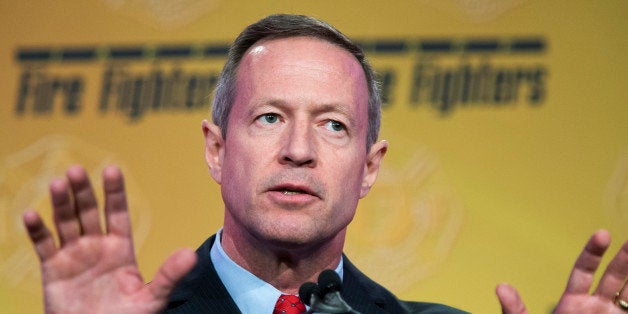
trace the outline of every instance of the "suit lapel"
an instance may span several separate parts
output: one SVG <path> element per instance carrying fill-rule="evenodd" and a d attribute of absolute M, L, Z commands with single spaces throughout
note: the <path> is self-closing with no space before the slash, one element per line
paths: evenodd
<path fill-rule="evenodd" d="M 390 306 L 395 304 L 393 299 L 392 305 L 386 290 L 374 282 L 361 272 L 351 263 L 347 257 L 343 254 L 343 272 L 342 295 L 345 301 L 355 310 L 362 313 L 389 313 Z"/>
<path fill-rule="evenodd" d="M 196 252 L 198 259 L 197 263 L 191 272 L 180 282 L 172 293 L 168 304 L 167 313 L 198 313 L 202 312 L 221 313 L 240 313 L 239 309 L 227 291 L 217 274 L 210 257 L 210 251 L 215 239 L 215 234 L 202 244 Z"/>

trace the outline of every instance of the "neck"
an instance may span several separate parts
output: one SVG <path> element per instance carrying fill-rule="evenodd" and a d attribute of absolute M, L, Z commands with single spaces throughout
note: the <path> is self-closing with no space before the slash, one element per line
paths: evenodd
<path fill-rule="evenodd" d="M 274 241 L 268 241 L 245 232 L 233 232 L 238 230 L 225 225 L 222 234 L 221 243 L 224 251 L 234 262 L 266 282 L 272 285 L 283 293 L 292 294 L 298 294 L 299 289 L 302 284 L 309 281 L 316 282 L 319 274 L 326 269 L 334 269 L 338 266 L 342 253 L 346 229 L 343 229 L 330 239 L 317 241 L 313 243 L 299 244 Z"/>

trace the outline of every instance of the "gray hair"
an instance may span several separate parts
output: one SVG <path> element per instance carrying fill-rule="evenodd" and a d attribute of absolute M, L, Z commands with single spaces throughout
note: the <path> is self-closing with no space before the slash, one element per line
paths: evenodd
<path fill-rule="evenodd" d="M 311 17 L 300 15 L 276 14 L 262 19 L 244 29 L 236 39 L 229 50 L 228 59 L 224 66 L 216 87 L 212 108 L 212 121 L 221 128 L 222 136 L 226 138 L 228 118 L 235 99 L 237 74 L 240 63 L 247 50 L 261 39 L 274 39 L 303 36 L 321 39 L 336 45 L 349 52 L 355 57 L 360 64 L 365 74 L 369 92 L 368 109 L 368 127 L 366 139 L 367 145 L 367 151 L 378 138 L 381 116 L 381 101 L 379 87 L 373 70 L 368 62 L 362 49 L 339 31 L 325 22 Z"/>

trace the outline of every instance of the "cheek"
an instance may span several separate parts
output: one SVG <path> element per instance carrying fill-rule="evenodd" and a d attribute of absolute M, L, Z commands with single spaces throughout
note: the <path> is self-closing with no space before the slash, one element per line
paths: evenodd
<path fill-rule="evenodd" d="M 228 144 L 225 148 L 223 176 L 222 175 L 223 182 L 226 180 L 234 181 L 241 189 L 253 190 L 255 185 L 264 175 L 270 167 L 274 160 L 274 154 L 272 150 L 273 144 L 267 139 L 251 139 L 245 136 L 235 137 L 226 140 Z"/>
<path fill-rule="evenodd" d="M 354 197 L 358 200 L 364 173 L 364 160 L 357 152 L 342 152 L 338 150 L 333 152 L 332 157 L 329 162 L 331 170 L 328 174 L 328 182 L 333 182 L 336 186 L 334 188 L 341 192 L 342 196 L 341 197 L 354 199 Z"/>
<path fill-rule="evenodd" d="M 236 184 L 241 184 L 243 179 L 250 175 L 250 153 L 243 149 L 244 147 L 235 142 L 230 142 L 231 145 L 227 146 L 224 151 L 223 176 L 222 175 L 223 184 L 231 185 Z"/>

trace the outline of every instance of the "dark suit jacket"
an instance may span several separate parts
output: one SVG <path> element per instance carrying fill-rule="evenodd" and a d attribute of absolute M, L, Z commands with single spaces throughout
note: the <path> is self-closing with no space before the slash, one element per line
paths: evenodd
<path fill-rule="evenodd" d="M 215 239 L 215 235 L 204 242 L 197 251 L 198 262 L 191 272 L 179 283 L 171 294 L 165 313 L 240 313 L 239 309 L 230 296 L 225 287 L 219 278 L 211 260 L 209 253 Z M 364 314 L 371 313 L 465 313 L 453 308 L 438 304 L 429 303 L 400 301 L 390 292 L 364 275 L 344 256 L 343 284 L 342 295 L 345 301 L 356 310 Z"/>

